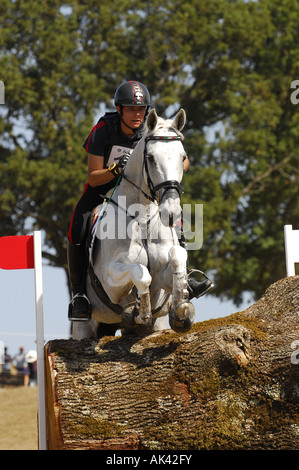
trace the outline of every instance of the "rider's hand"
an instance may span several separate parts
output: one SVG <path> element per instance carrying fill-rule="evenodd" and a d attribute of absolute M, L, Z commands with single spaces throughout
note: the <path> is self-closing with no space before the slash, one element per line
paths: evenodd
<path fill-rule="evenodd" d="M 121 156 L 117 164 L 117 167 L 118 173 L 121 173 L 123 170 L 130 156 L 130 154 L 125 154 Z"/>

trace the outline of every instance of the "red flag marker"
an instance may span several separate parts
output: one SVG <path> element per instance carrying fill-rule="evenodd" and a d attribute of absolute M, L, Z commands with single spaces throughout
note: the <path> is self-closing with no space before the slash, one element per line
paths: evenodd
<path fill-rule="evenodd" d="M 39 449 L 46 450 L 47 446 L 46 441 L 46 415 L 45 392 L 44 346 L 43 300 L 42 269 L 41 232 L 35 231 L 33 236 L 8 236 L 0 238 L 0 268 L 8 270 L 21 269 L 30 269 L 34 268 L 35 280 L 36 325 L 37 362 L 38 394 L 38 421 Z"/>
<path fill-rule="evenodd" d="M 19 269 L 30 269 L 34 268 L 34 243 L 33 236 L 8 236 L 0 238 L 0 268 L 8 270 Z"/>

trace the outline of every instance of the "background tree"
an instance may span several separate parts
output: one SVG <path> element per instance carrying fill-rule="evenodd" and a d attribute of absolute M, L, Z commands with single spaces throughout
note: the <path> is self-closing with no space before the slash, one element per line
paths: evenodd
<path fill-rule="evenodd" d="M 238 305 L 246 290 L 258 297 L 270 283 L 285 275 L 283 224 L 288 223 L 295 225 L 298 217 L 298 108 L 290 102 L 290 84 L 298 75 L 298 0 L 225 1 L 183 0 L 170 2 L 154 0 L 148 4 L 139 0 L 117 0 L 105 4 L 95 1 L 51 0 L 45 4 L 36 0 L 3 0 L 0 5 L 1 45 L 0 59 L 1 79 L 5 85 L 6 105 L 0 107 L 0 172 L 2 179 L 0 194 L 0 236 L 31 231 L 33 227 L 45 231 L 44 256 L 55 266 L 66 268 L 65 245 L 70 217 L 86 180 L 87 161 L 82 145 L 92 126 L 106 108 L 113 108 L 112 96 L 121 80 L 135 78 L 148 86 L 158 113 L 170 117 L 182 106 L 186 111 L 188 120 L 185 143 L 192 165 L 184 180 L 185 187 L 184 202 L 204 203 L 204 244 L 201 250 L 189 253 L 193 264 L 212 273 L 216 284 L 214 295 L 232 298 Z"/>
<path fill-rule="evenodd" d="M 298 25 L 296 19 L 299 7 L 298 1 L 287 1 L 280 2 L 273 0 L 241 5 L 233 2 L 230 11 L 226 10 L 222 23 L 223 28 L 221 38 L 228 45 L 218 64 L 228 69 L 222 76 L 224 82 L 221 102 L 228 103 L 228 111 L 223 108 L 222 131 L 208 147 L 209 164 L 220 170 L 221 176 L 219 181 L 222 191 L 219 207 L 219 218 L 223 228 L 213 226 L 213 220 L 219 220 L 215 215 L 214 192 L 206 206 L 208 210 L 207 239 L 211 249 L 202 251 L 206 256 L 203 263 L 217 269 L 215 294 L 232 296 L 237 304 L 242 301 L 244 291 L 251 291 L 257 299 L 269 284 L 285 275 L 283 225 L 287 223 L 298 225 L 298 108 L 290 102 L 290 84 L 298 74 Z M 201 157 L 197 166 L 207 166 Z M 228 47 L 233 36 L 235 45 L 232 49 Z M 202 172 L 203 184 L 206 172 Z M 209 209 L 213 207 L 211 215 Z"/>

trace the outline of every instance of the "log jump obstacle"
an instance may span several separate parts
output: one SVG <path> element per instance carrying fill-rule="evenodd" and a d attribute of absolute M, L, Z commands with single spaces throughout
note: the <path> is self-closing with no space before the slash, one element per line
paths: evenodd
<path fill-rule="evenodd" d="M 47 449 L 155 450 L 236 449 L 298 449 L 298 389 L 299 367 L 294 344 L 298 337 L 299 276 L 284 278 L 268 288 L 260 300 L 247 309 L 222 318 L 196 323 L 188 333 L 180 334 L 168 329 L 143 337 L 105 337 L 100 340 L 53 340 L 45 345 Z"/>

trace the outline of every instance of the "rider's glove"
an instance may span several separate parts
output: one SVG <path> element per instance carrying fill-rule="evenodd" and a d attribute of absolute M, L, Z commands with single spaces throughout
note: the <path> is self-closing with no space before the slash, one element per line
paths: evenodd
<path fill-rule="evenodd" d="M 130 156 L 130 154 L 125 154 L 121 156 L 117 164 L 118 173 L 121 173 L 123 170 Z"/>
<path fill-rule="evenodd" d="M 124 154 L 119 160 L 117 164 L 114 162 L 112 163 L 108 166 L 108 170 L 113 173 L 114 176 L 118 176 L 123 170 L 130 156 L 130 154 Z"/>

